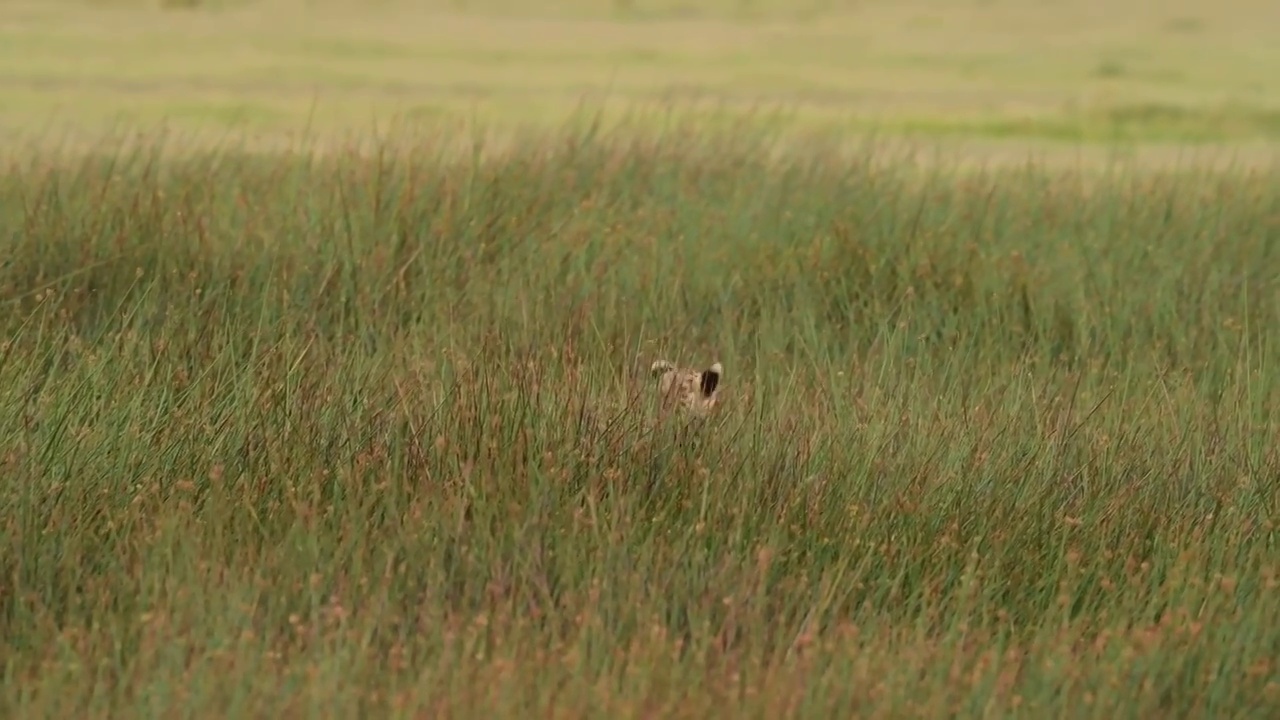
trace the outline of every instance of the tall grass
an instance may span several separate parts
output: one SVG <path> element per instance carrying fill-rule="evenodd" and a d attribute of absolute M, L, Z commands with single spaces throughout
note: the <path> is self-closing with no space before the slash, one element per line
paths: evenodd
<path fill-rule="evenodd" d="M 1279 707 L 1277 357 L 1270 332 L 1280 320 L 1280 174 L 1119 173 L 1090 179 L 1030 167 L 979 174 L 910 170 L 813 148 L 767 159 L 765 137 L 677 130 L 665 134 L 545 135 L 499 156 L 460 161 L 430 143 L 388 143 L 372 152 L 272 155 L 231 152 L 174 160 L 146 151 L 9 162 L 0 177 L 0 305 L 1 708 L 5 717 L 210 716 L 632 717 L 943 716 L 1257 717 Z M 650 411 L 649 361 L 725 364 L 724 410 L 706 425 L 659 422 Z"/>

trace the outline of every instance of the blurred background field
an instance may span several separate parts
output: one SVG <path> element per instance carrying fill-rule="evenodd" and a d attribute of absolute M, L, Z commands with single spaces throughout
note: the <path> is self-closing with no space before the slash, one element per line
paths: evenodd
<path fill-rule="evenodd" d="M 1251 162 L 1271 157 L 1280 132 L 1280 5 L 1266 0 L 1225 0 L 1209 4 L 1187 0 L 950 1 L 692 0 L 459 0 L 395 3 L 156 0 L 54 1 L 0 3 L 0 127 L 29 143 L 33 128 L 60 141 L 113 128 L 163 124 L 206 137 L 244 131 L 260 140 L 293 137 L 304 127 L 321 134 L 391 126 L 426 129 L 480 124 L 495 130 L 523 124 L 560 124 L 584 107 L 609 119 L 642 107 L 750 111 L 779 125 L 805 130 L 907 134 L 1015 159 L 1032 147 L 1061 154 L 1105 142 L 1167 157 L 1189 144 L 1226 150 Z"/>

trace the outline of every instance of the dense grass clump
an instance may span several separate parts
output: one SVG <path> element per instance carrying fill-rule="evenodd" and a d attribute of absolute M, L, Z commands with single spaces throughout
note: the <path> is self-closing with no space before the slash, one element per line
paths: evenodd
<path fill-rule="evenodd" d="M 964 174 L 895 166 L 812 148 L 770 158 L 754 135 L 552 136 L 463 162 L 428 144 L 309 154 L 164 158 L 149 152 L 11 161 L 0 176 L 0 338 L 0 653 L 5 676 L 0 715 L 396 716 L 908 716 L 985 715 L 1144 717 L 1265 715 L 1280 705 L 1277 403 L 1280 365 L 1270 332 L 1280 320 L 1280 174 L 1127 173 L 1087 178 L 1033 168 Z M 721 413 L 703 426 L 656 419 L 646 369 L 655 358 L 725 365 Z"/>

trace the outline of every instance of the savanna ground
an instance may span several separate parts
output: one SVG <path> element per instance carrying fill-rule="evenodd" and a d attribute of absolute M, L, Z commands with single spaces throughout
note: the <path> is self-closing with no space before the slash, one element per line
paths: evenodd
<path fill-rule="evenodd" d="M 414 9 L 244 4 L 168 9 L 129 3 L 0 5 L 0 155 L 0 627 L 3 717 L 1272 717 L 1280 708 L 1280 451 L 1277 447 L 1280 179 L 1273 144 L 1280 133 L 1280 6 L 1268 2 L 858 3 L 457 2 Z M 646 367 L 656 358 L 725 365 L 724 409 L 706 424 L 658 419 Z"/>

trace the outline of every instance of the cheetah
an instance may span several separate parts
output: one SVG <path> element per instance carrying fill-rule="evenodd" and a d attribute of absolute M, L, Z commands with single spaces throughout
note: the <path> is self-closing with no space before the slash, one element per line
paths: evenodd
<path fill-rule="evenodd" d="M 716 362 L 704 370 L 681 368 L 666 360 L 659 360 L 654 362 L 651 368 L 652 375 L 659 378 L 659 392 L 664 409 L 679 404 L 695 416 L 706 416 L 718 406 L 718 389 L 723 372 L 721 362 Z"/>

